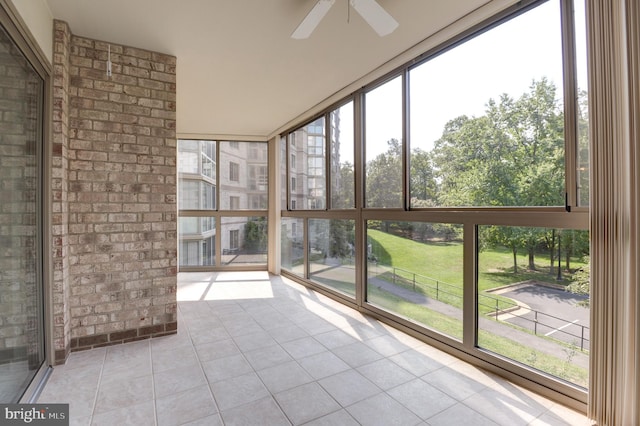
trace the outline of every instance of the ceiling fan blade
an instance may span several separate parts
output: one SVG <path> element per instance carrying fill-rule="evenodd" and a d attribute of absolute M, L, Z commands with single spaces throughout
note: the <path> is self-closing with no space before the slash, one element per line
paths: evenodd
<path fill-rule="evenodd" d="M 303 39 L 308 38 L 335 2 L 335 0 L 318 0 L 318 1 L 313 8 L 307 15 L 292 34 L 290 38 L 299 39 Z"/>
<path fill-rule="evenodd" d="M 388 13 L 374 0 L 350 0 L 350 4 L 378 34 L 378 35 L 383 36 L 387 35 L 394 31 L 399 25 L 397 21 Z"/>

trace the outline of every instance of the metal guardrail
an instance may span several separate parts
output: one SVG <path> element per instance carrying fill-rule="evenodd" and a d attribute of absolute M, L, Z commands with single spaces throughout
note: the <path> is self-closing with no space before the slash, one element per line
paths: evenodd
<path fill-rule="evenodd" d="M 509 311 L 523 309 L 533 313 L 533 319 L 520 315 L 514 315 L 522 320 L 533 323 L 531 328 L 536 336 L 538 333 L 539 327 L 545 327 L 568 336 L 580 342 L 579 346 L 581 350 L 585 350 L 585 343 L 589 344 L 589 338 L 585 336 L 589 332 L 589 327 L 583 325 L 579 325 L 561 318 L 536 310 L 532 309 L 485 294 L 478 294 L 478 305 L 486 307 L 493 312 L 496 321 L 499 321 L 499 315 Z M 402 283 L 411 285 L 413 291 L 418 290 L 424 294 L 435 293 L 434 299 L 451 305 L 440 296 L 442 295 L 458 298 L 462 304 L 462 297 L 458 292 L 454 292 L 449 289 L 457 289 L 460 287 L 429 277 L 428 277 L 400 268 L 392 267 L 392 280 L 393 284 L 398 284 Z M 564 330 L 563 328 L 572 325 L 580 328 L 580 336 Z M 542 321 L 545 319 L 552 319 L 565 324 L 561 327 L 553 326 Z M 396 272 L 402 272 L 409 275 L 410 278 L 408 278 Z M 482 304 L 481 299 L 488 299 L 490 302 Z M 569 343 L 577 347 L 577 344 Z"/>

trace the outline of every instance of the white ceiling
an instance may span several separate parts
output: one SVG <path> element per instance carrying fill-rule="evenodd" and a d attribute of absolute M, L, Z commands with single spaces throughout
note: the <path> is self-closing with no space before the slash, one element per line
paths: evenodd
<path fill-rule="evenodd" d="M 494 0 L 377 0 L 400 24 L 396 31 L 385 37 L 379 37 L 352 8 L 349 15 L 348 0 L 338 0 L 308 40 L 294 40 L 289 37 L 317 0 L 46 0 L 54 17 L 68 22 L 74 34 L 96 39 L 175 55 L 178 59 L 177 76 L 177 130 L 179 136 L 200 135 L 265 138 L 295 118 L 302 116 L 315 106 L 455 21 L 486 4 L 506 3 Z M 475 14 L 486 14 L 486 6 Z"/>

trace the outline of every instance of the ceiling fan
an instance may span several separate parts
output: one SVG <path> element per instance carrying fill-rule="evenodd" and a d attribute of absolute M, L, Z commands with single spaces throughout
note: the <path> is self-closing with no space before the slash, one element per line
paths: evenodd
<path fill-rule="evenodd" d="M 387 35 L 394 31 L 399 25 L 397 21 L 374 0 L 349 0 L 350 6 L 354 8 L 373 29 L 381 36 Z M 299 39 L 303 39 L 308 38 L 335 2 L 335 0 L 318 0 L 316 4 L 303 20 L 292 34 L 290 38 Z"/>

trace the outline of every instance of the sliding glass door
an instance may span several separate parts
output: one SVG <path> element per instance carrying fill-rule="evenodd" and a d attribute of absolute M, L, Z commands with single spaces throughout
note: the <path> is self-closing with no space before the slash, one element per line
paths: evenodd
<path fill-rule="evenodd" d="M 41 160 L 44 81 L 31 65 L 2 26 L 0 26 L 0 266 L 0 403 L 18 402 L 45 360 L 43 315 L 42 256 L 42 212 L 42 165 Z"/>

